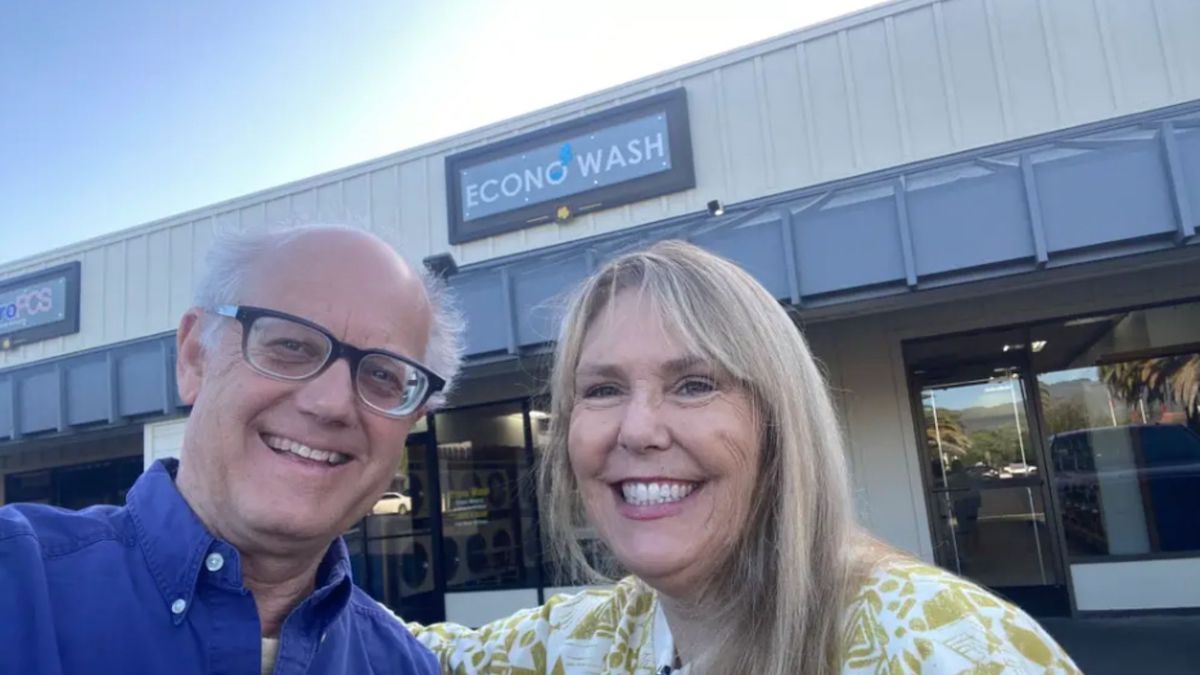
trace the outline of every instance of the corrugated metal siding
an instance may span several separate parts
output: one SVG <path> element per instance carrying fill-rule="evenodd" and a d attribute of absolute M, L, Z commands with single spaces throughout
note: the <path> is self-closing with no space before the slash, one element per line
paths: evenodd
<path fill-rule="evenodd" d="M 0 368 L 171 329 L 186 306 L 213 228 L 249 226 L 266 222 L 340 221 L 399 235 L 412 259 L 447 250 L 463 265 L 703 210 L 708 199 L 736 202 L 1068 126 L 1200 98 L 1200 2 L 1187 0 L 905 0 L 836 21 L 425 147 L 214 206 L 105 239 L 99 243 L 2 270 L 0 277 L 13 276 L 71 259 L 83 259 L 82 333 L 0 353 Z M 448 245 L 443 156 L 678 86 L 687 87 L 697 175 L 697 189 L 585 216 L 569 224 L 551 224 L 452 247 Z"/>

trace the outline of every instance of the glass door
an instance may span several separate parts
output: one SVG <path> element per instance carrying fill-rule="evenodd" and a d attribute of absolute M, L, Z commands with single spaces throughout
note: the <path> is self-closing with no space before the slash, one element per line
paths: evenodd
<path fill-rule="evenodd" d="M 354 575 L 357 583 L 373 597 L 393 609 L 404 619 L 428 624 L 445 620 L 443 589 L 439 567 L 435 562 L 439 557 L 440 527 L 436 517 L 437 487 L 433 472 L 436 450 L 430 433 L 413 433 L 408 438 L 406 460 L 368 515 L 345 537 L 355 566 Z"/>
<path fill-rule="evenodd" d="M 1069 601 L 1057 545 L 1057 525 L 1046 489 L 1040 437 L 1031 421 L 1036 415 L 1029 401 L 1031 379 L 1026 369 L 1014 366 L 1011 359 L 956 368 L 924 369 L 914 377 L 918 385 L 920 413 L 937 563 L 948 569 L 985 585 L 1039 615 L 1069 614 Z"/>

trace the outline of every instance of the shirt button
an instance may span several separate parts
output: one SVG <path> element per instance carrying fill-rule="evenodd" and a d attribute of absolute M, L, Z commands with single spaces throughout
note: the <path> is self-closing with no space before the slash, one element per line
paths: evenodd
<path fill-rule="evenodd" d="M 181 598 L 174 600 L 171 606 L 171 612 L 176 615 L 180 615 L 186 610 L 187 604 L 185 600 Z"/>
<path fill-rule="evenodd" d="M 223 556 L 219 553 L 211 553 L 206 560 L 206 567 L 208 571 L 215 573 L 222 569 L 225 562 Z"/>

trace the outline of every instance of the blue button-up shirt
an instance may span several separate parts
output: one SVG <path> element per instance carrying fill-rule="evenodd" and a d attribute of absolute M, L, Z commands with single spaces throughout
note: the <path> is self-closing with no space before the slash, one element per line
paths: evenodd
<path fill-rule="evenodd" d="M 238 552 L 206 530 L 179 493 L 173 480 L 174 460 L 166 460 L 143 474 L 129 493 L 126 507 L 101 506 L 73 512 L 26 503 L 0 507 L 0 672 L 45 675 L 129 673 L 216 674 L 254 675 L 261 672 L 261 632 L 255 601 L 242 581 Z M 281 627 L 276 675 L 342 673 L 439 674 L 436 659 L 391 615 L 352 582 L 346 545 L 340 539 L 333 543 L 319 567 L 314 592 L 290 613 Z"/>

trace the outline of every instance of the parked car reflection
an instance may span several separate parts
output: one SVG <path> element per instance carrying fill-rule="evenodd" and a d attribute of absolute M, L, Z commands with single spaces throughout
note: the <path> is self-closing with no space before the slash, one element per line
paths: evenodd
<path fill-rule="evenodd" d="M 1183 424 L 1140 425 L 1136 424 L 1071 431 L 1050 436 L 1050 450 L 1055 469 L 1055 485 L 1060 497 L 1065 532 L 1069 544 L 1078 554 L 1138 554 L 1200 550 L 1200 461 L 1200 435 Z"/>
<path fill-rule="evenodd" d="M 383 494 L 373 507 L 372 512 L 373 515 L 395 514 L 396 515 L 407 515 L 411 513 L 412 509 L 412 501 L 410 497 L 398 492 L 388 492 Z"/>

